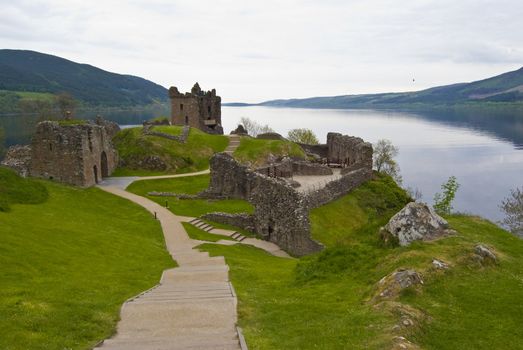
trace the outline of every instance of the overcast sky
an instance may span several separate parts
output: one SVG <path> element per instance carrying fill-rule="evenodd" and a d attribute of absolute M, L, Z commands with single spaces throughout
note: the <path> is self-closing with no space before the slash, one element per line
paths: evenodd
<path fill-rule="evenodd" d="M 215 88 L 226 102 L 236 101 L 255 102 L 266 99 L 416 90 L 438 85 L 481 79 L 523 66 L 523 0 L 424 0 L 408 1 L 386 0 L 279 0 L 248 1 L 218 0 L 207 1 L 163 0 L 96 1 L 74 0 L 0 0 L 0 47 L 35 50 L 90 64 L 113 72 L 137 75 L 168 87 L 172 85 L 188 91 L 196 80 L 205 89 Z"/>

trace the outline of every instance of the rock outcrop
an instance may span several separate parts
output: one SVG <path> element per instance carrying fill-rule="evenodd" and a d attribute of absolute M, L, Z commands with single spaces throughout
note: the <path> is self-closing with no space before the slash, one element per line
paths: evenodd
<path fill-rule="evenodd" d="M 474 247 L 475 259 L 477 260 L 483 265 L 488 264 L 497 263 L 497 257 L 495 253 L 489 248 L 482 244 L 479 244 Z"/>
<path fill-rule="evenodd" d="M 401 269 L 388 275 L 381 279 L 378 283 L 378 290 L 377 297 L 385 299 L 391 299 L 395 297 L 399 294 L 401 290 L 410 287 L 414 285 L 421 285 L 424 283 L 422 278 L 420 274 L 413 270 L 405 269 Z"/>
<path fill-rule="evenodd" d="M 409 245 L 412 241 L 421 240 L 427 241 L 436 239 L 440 237 L 454 233 L 454 231 L 449 229 L 448 222 L 438 215 L 431 207 L 424 203 L 411 202 L 391 218 L 387 225 L 381 229 L 381 236 L 386 241 L 396 238 L 401 246 Z"/>

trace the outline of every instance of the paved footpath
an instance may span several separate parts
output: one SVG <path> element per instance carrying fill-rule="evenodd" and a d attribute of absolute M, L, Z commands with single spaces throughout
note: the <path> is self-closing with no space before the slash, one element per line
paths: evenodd
<path fill-rule="evenodd" d="M 178 217 L 165 208 L 150 200 L 115 187 L 100 187 L 104 190 L 137 203 L 152 213 L 156 212 L 164 233 L 167 250 L 180 267 L 164 270 L 159 285 L 124 304 L 121 311 L 121 319 L 117 327 L 117 332 L 115 336 L 104 341 L 100 348 L 117 350 L 152 349 L 158 350 L 177 349 L 240 349 L 239 340 L 236 327 L 236 306 L 237 300 L 228 277 L 228 268 L 223 257 L 209 257 L 207 253 L 192 249 L 201 242 L 189 239 Z"/>
<path fill-rule="evenodd" d="M 193 219 L 175 215 L 167 209 L 148 199 L 125 191 L 126 186 L 138 178 L 129 178 L 129 180 L 108 179 L 99 188 L 137 203 L 146 209 L 152 214 L 156 213 L 164 234 L 167 249 L 179 267 L 165 270 L 158 285 L 125 302 L 122 307 L 116 335 L 106 340 L 95 349 L 105 350 L 135 350 L 214 349 L 218 350 L 239 349 L 246 349 L 246 345 L 236 326 L 237 316 L 236 310 L 237 300 L 233 287 L 228 278 L 228 266 L 222 256 L 209 257 L 208 253 L 192 249 L 203 242 L 190 239 L 181 223 Z M 255 244 L 271 252 L 281 254 L 277 246 L 260 240 L 250 239 Z M 168 177 L 191 176 L 205 172 L 201 172 Z M 228 244 L 235 242 L 221 240 L 217 243 Z"/>

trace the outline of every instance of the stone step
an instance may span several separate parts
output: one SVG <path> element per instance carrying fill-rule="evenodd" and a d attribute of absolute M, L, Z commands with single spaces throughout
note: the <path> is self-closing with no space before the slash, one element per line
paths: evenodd
<path fill-rule="evenodd" d="M 234 232 L 230 237 L 236 240 L 238 240 L 239 237 L 243 237 L 242 236 L 240 233 L 236 232 Z"/>
<path fill-rule="evenodd" d="M 223 257 L 221 256 L 217 256 L 219 257 L 214 257 L 218 259 L 214 259 L 210 260 L 208 258 L 204 260 L 194 260 L 189 262 L 185 262 L 178 265 L 183 266 L 208 266 L 221 265 L 225 265 L 225 261 Z"/>
<path fill-rule="evenodd" d="M 202 257 L 209 258 L 209 256 L 208 252 L 194 250 L 193 249 L 183 252 L 176 252 L 171 254 L 172 258 L 176 260 L 182 260 L 185 258 L 189 259 L 192 257 Z"/>
<path fill-rule="evenodd" d="M 192 296 L 203 295 L 221 293 L 227 293 L 232 294 L 231 288 L 218 288 L 216 289 L 190 290 L 191 289 L 185 290 L 168 290 L 151 292 L 146 294 L 140 297 L 160 297 L 177 296 L 194 295 Z"/>
<path fill-rule="evenodd" d="M 236 240 L 240 241 L 238 242 L 240 242 L 244 241 L 247 237 L 246 236 L 242 236 Z"/>
<path fill-rule="evenodd" d="M 223 350 L 234 349 L 240 349 L 239 341 L 236 334 L 231 333 L 227 333 L 222 335 L 209 335 L 198 337 L 194 337 L 191 339 L 184 339 L 184 337 L 155 338 L 129 339 L 120 339 L 116 340 L 108 339 L 104 341 L 100 348 L 104 349 L 123 350 L 146 350 L 148 349 L 161 350 L 196 349 L 208 349 L 212 350 L 217 349 Z"/>
<path fill-rule="evenodd" d="M 161 285 L 153 291 L 156 293 L 183 292 L 185 292 L 196 291 L 194 292 L 213 290 L 230 290 L 231 288 L 229 282 L 214 282 L 210 283 L 185 283 L 169 284 Z"/>
<path fill-rule="evenodd" d="M 199 228 L 203 227 L 207 225 L 208 224 L 202 221 L 200 222 L 192 225 L 196 226 L 195 227 Z"/>
<path fill-rule="evenodd" d="M 229 299 L 233 299 L 233 297 L 230 293 L 229 295 L 221 294 L 220 295 L 216 294 L 217 295 L 197 296 L 179 296 L 175 297 L 155 298 L 143 298 L 134 300 L 128 304 L 142 304 L 155 303 L 153 304 L 165 303 L 188 302 L 195 301 L 216 300 L 222 299 L 224 300 Z"/>
<path fill-rule="evenodd" d="M 198 218 L 195 218 L 191 220 L 188 222 L 191 224 L 197 223 L 195 222 L 202 221 Z"/>

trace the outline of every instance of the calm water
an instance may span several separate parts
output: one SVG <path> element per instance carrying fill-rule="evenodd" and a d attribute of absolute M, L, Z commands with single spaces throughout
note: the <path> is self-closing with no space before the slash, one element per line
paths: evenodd
<path fill-rule="evenodd" d="M 523 115 L 506 114 L 502 115 L 454 114 L 443 113 L 425 114 L 363 110 L 332 110 L 256 107 L 224 107 L 223 112 L 223 123 L 226 130 L 234 129 L 241 117 L 247 117 L 269 125 L 284 136 L 292 128 L 301 127 L 313 129 L 322 142 L 326 142 L 326 134 L 331 131 L 358 136 L 373 143 L 382 138 L 388 139 L 400 148 L 398 159 L 405 186 L 421 189 L 424 201 L 432 202 L 433 195 L 440 190 L 440 186 L 452 175 L 456 176 L 461 186 L 457 194 L 454 206 L 455 210 L 482 215 L 496 222 L 503 217 L 497 205 L 508 195 L 511 188 L 523 186 Z"/>
<path fill-rule="evenodd" d="M 440 185 L 452 175 L 456 176 L 461 185 L 455 201 L 455 210 L 481 215 L 497 222 L 502 216 L 497 205 L 508 195 L 511 188 L 523 186 L 523 116 L 512 113 L 501 113 L 493 115 L 481 113 L 456 113 L 444 112 L 427 114 L 362 110 L 330 110 L 259 107 L 222 107 L 222 120 L 227 133 L 234 129 L 241 117 L 248 117 L 271 127 L 284 136 L 292 128 L 300 127 L 314 130 L 321 142 L 325 142 L 327 132 L 332 131 L 358 136 L 373 143 L 382 138 L 390 139 L 401 150 L 398 159 L 405 186 L 419 189 L 423 194 L 423 200 L 431 202 L 435 192 L 440 191 Z M 35 117 L 18 117 L 0 117 L 0 126 L 6 130 L 7 144 L 28 143 L 36 121 Z M 103 114 L 108 119 L 113 120 L 122 125 L 137 125 L 154 116 L 167 115 L 169 111 L 126 111 Z"/>

